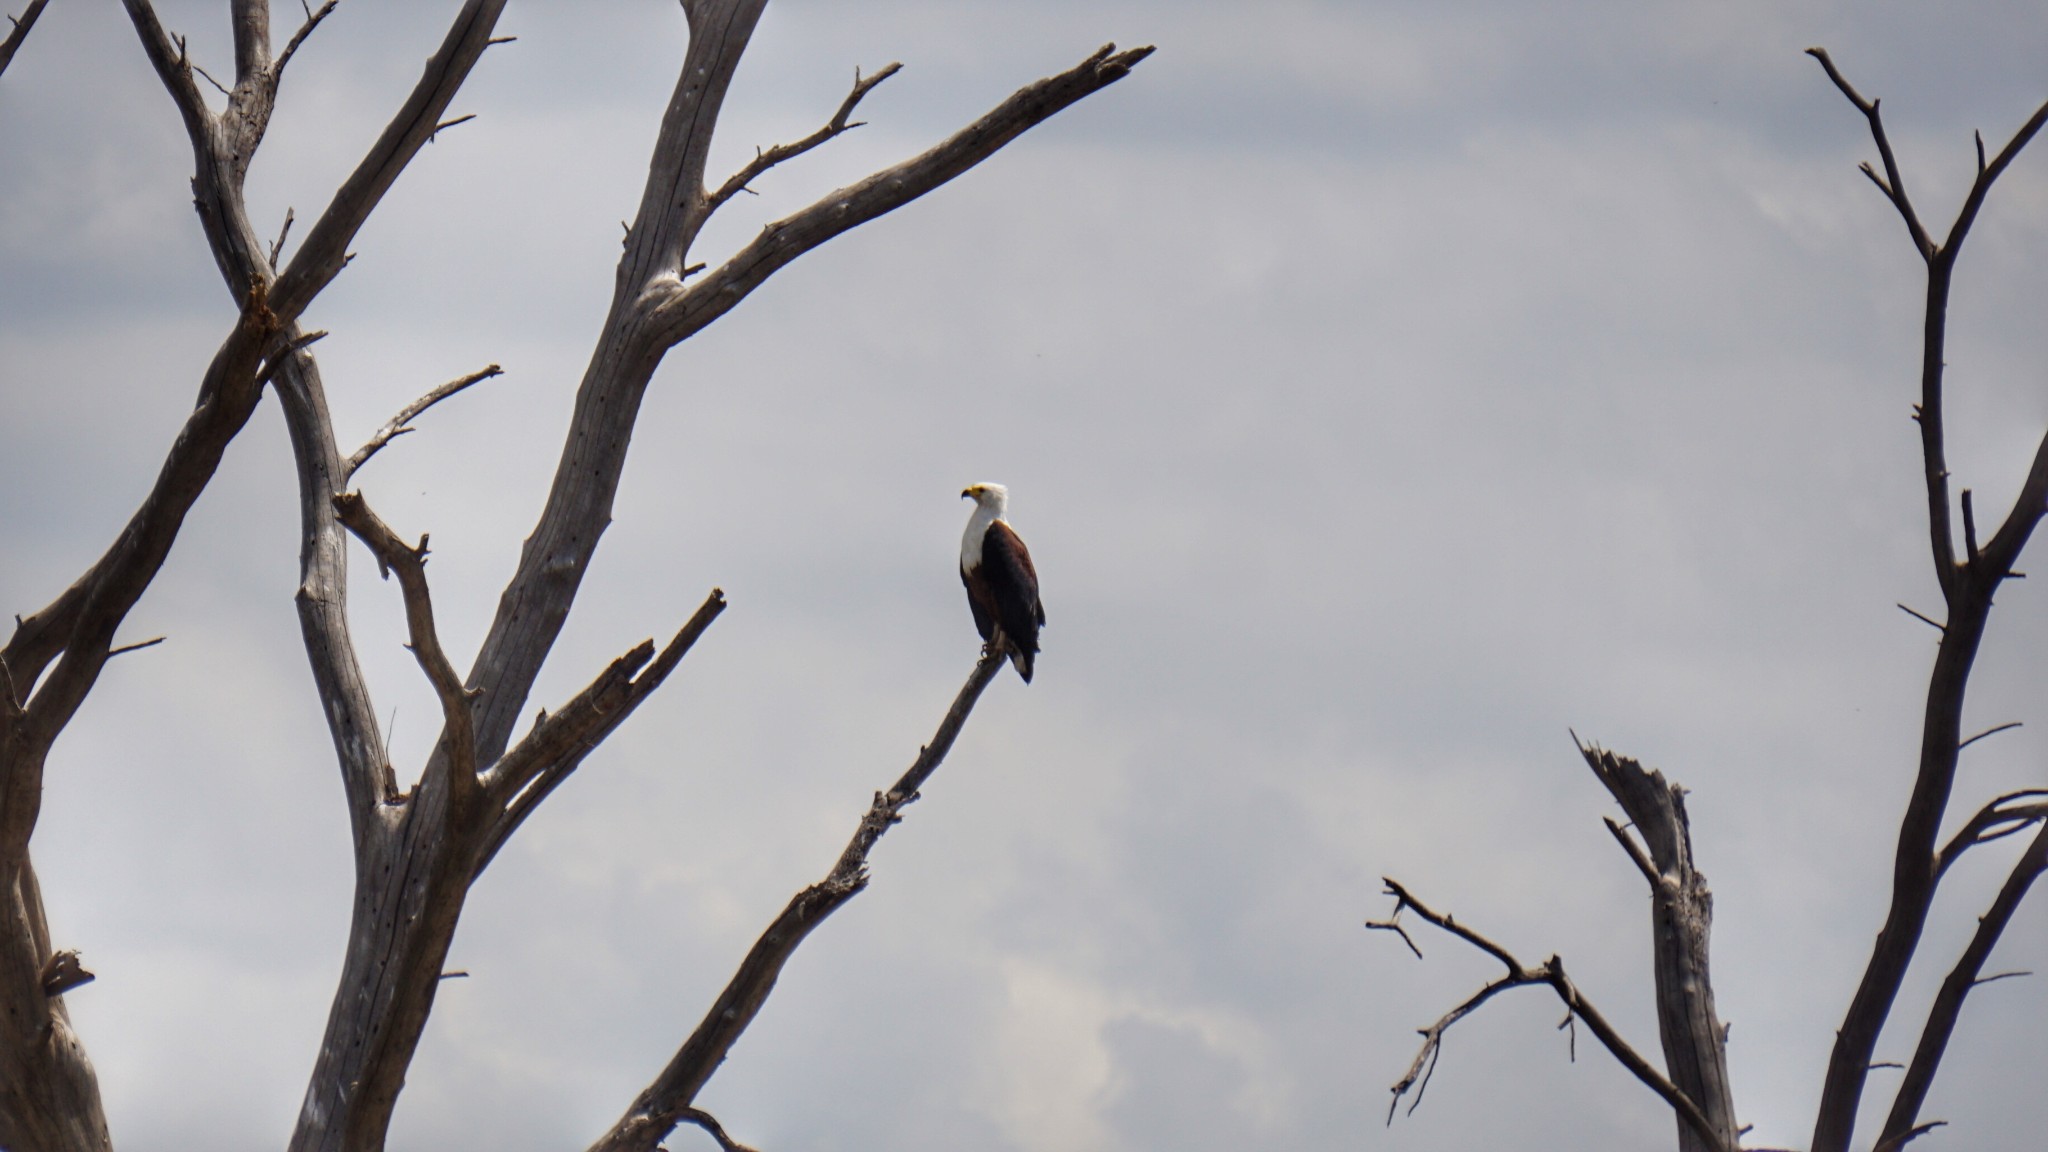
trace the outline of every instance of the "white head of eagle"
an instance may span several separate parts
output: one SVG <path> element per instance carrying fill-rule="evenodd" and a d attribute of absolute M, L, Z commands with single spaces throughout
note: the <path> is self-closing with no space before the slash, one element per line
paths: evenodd
<path fill-rule="evenodd" d="M 1038 647 L 1038 630 L 1046 623 L 1034 566 L 1025 544 L 1006 521 L 1008 493 L 1004 485 L 978 482 L 963 490 L 961 497 L 974 499 L 976 505 L 963 536 L 959 569 L 978 631 L 990 649 L 1006 653 L 1023 680 L 1029 684 Z"/>

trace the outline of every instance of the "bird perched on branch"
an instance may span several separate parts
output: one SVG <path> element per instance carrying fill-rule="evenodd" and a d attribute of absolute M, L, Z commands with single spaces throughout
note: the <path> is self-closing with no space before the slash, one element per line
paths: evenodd
<path fill-rule="evenodd" d="M 961 495 L 976 502 L 962 541 L 960 571 L 977 629 L 990 650 L 1005 652 L 1026 684 L 1031 681 L 1035 656 L 1039 652 L 1038 634 L 1045 621 L 1034 565 L 1023 541 L 1006 522 L 1007 488 L 997 483 L 977 483 L 966 488 Z"/>

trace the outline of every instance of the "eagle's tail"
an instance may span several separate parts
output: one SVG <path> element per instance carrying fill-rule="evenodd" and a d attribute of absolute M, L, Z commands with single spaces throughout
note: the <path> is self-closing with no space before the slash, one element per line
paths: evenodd
<path fill-rule="evenodd" d="M 1024 682 L 1028 684 L 1032 679 L 1035 653 L 1024 651 L 1013 645 L 1009 652 L 1010 660 Z"/>

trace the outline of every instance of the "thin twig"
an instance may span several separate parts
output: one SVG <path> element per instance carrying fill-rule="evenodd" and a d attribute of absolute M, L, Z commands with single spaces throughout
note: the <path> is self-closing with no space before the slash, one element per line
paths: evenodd
<path fill-rule="evenodd" d="M 167 638 L 166 636 L 158 636 L 151 639 L 140 642 L 115 647 L 109 650 L 108 657 L 110 658 L 124 654 L 149 648 L 164 643 Z"/>
<path fill-rule="evenodd" d="M 2048 789 L 2023 789 L 1998 796 L 1978 810 L 1936 855 L 1933 873 L 1937 882 L 1967 850 L 2018 833 L 2048 818 Z"/>
<path fill-rule="evenodd" d="M 479 788 L 475 763 L 473 722 L 469 692 L 443 650 L 435 627 L 432 604 L 424 570 L 429 538 L 423 534 L 417 546 L 409 546 L 369 508 L 359 492 L 337 494 L 333 500 L 338 520 L 371 550 L 383 575 L 398 574 L 408 625 L 410 648 L 441 702 L 452 787 L 457 798 L 473 795 Z"/>
<path fill-rule="evenodd" d="M 409 404 L 381 427 L 370 439 L 344 462 L 342 473 L 344 481 L 353 476 L 358 469 L 393 439 L 413 431 L 410 422 L 438 403 L 461 392 L 479 382 L 503 374 L 500 365 L 492 364 L 484 369 L 441 385 Z"/>
<path fill-rule="evenodd" d="M 1947 1126 L 1947 1121 L 1933 1121 L 1918 1125 L 1902 1133 L 1882 1140 L 1872 1148 L 1872 1152 L 1896 1152 L 1912 1141 L 1931 1132 L 1936 1128 Z"/>
<path fill-rule="evenodd" d="M 1946 633 L 1946 626 L 1940 623 L 1902 603 L 1896 603 L 1897 607 L 1904 612 L 1941 632 Z"/>
<path fill-rule="evenodd" d="M 708 216 L 741 190 L 751 192 L 750 182 L 776 165 L 814 149 L 853 128 L 861 126 L 861 122 L 849 122 L 850 115 L 869 91 L 900 71 L 901 63 L 893 62 L 864 79 L 856 68 L 854 86 L 827 124 L 799 141 L 775 146 L 764 151 L 759 149 L 755 158 L 708 197 L 704 215 Z"/>
<path fill-rule="evenodd" d="M 188 58 L 187 63 L 189 69 L 204 79 L 224 95 L 232 99 L 233 93 L 229 88 L 223 85 L 201 66 Z M 180 45 L 182 52 L 184 43 L 181 36 Z"/>
<path fill-rule="evenodd" d="M 427 139 L 430 143 L 436 140 L 439 132 L 467 122 L 477 118 L 477 114 L 472 113 L 437 123 L 433 131 L 429 133 Z"/>
<path fill-rule="evenodd" d="M 1396 910 L 1389 918 L 1383 921 L 1366 920 L 1363 926 L 1369 929 L 1390 931 L 1396 934 L 1409 948 L 1418 959 L 1424 958 L 1422 951 L 1403 926 L 1399 922 L 1399 914 L 1404 905 L 1397 902 Z"/>
<path fill-rule="evenodd" d="M 1866 164 L 1862 169 L 1891 200 L 1907 226 L 1916 248 L 1927 260 L 1932 258 L 1934 247 L 1911 204 L 1881 117 L 1879 101 L 1864 98 L 1839 71 L 1824 48 L 1814 47 L 1807 50 L 1821 65 L 1832 82 L 1866 118 L 1885 168 L 1885 178 L 1881 179 Z"/>
<path fill-rule="evenodd" d="M 2031 976 L 2033 973 L 2029 970 L 2012 970 L 1975 978 L 1972 982 L 1973 987 L 1981 986 L 2001 980 Z"/>
<path fill-rule="evenodd" d="M 1988 737 L 2002 732 L 2019 728 L 2023 726 L 2023 722 L 2015 721 L 2001 724 L 1978 733 L 1958 743 L 1958 752 L 1979 741 Z"/>
<path fill-rule="evenodd" d="M 1970 563 L 1975 563 L 1979 557 L 1979 552 L 1973 501 L 1973 491 L 1965 487 L 1960 493 L 1960 503 L 1963 520 L 1966 546 L 1966 554 Z"/>
<path fill-rule="evenodd" d="M 1561 958 L 1554 955 L 1538 967 L 1525 966 L 1501 945 L 1420 903 L 1404 886 L 1389 878 L 1385 880 L 1387 894 L 1397 898 L 1396 912 L 1409 908 L 1426 921 L 1454 935 L 1500 961 L 1507 970 L 1420 1032 L 1424 1040 L 1407 1071 L 1392 1087 L 1389 1123 L 1402 1098 L 1412 1089 L 1417 1094 L 1409 1110 L 1417 1106 L 1441 1052 L 1443 1037 L 1450 1027 L 1496 995 L 1511 988 L 1541 984 L 1550 986 L 1572 1015 L 1581 1019 L 1619 1062 L 1668 1104 L 1711 1148 L 1737 1152 L 1733 1146 L 1720 1139 L 1703 1110 L 1627 1042 L 1597 1008 L 1587 1001 L 1567 976 Z"/>
<path fill-rule="evenodd" d="M 1603 817 L 1603 822 L 1613 837 L 1629 856 L 1654 892 L 1660 885 L 1662 878 L 1656 866 L 1645 849 L 1634 838 L 1630 837 L 1622 825 L 1610 817 Z"/>
<path fill-rule="evenodd" d="M 281 79 L 285 67 L 316 27 L 334 11 L 340 0 L 327 0 L 317 12 L 312 10 L 302 1 L 302 8 L 306 9 L 306 18 L 300 27 L 289 40 L 271 69 L 271 77 L 273 86 Z"/>
<path fill-rule="evenodd" d="M 710 1113 L 694 1107 L 683 1110 L 678 1116 L 679 1121 L 692 1124 L 702 1129 L 715 1140 L 723 1152 L 756 1152 L 750 1147 L 740 1143 L 730 1137 L 720 1123 Z"/>
<path fill-rule="evenodd" d="M 258 386 L 269 385 L 282 366 L 294 356 L 312 344 L 326 337 L 329 333 L 324 330 L 315 330 L 290 339 L 260 367 L 256 375 Z"/>
<path fill-rule="evenodd" d="M 292 208 L 288 206 L 280 231 L 275 241 L 270 247 L 268 258 L 273 271 L 277 268 L 278 262 L 282 249 L 286 242 L 291 227 L 294 221 L 294 213 Z"/>

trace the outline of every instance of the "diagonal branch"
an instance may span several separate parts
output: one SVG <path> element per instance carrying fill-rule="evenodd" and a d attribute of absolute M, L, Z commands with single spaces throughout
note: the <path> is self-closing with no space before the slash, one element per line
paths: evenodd
<path fill-rule="evenodd" d="M 484 369 L 441 385 L 411 403 L 377 430 L 368 441 L 346 460 L 342 471 L 343 479 L 349 478 L 393 439 L 413 431 L 410 422 L 438 403 L 453 396 L 482 381 L 503 374 L 500 365 L 492 364 Z"/>
<path fill-rule="evenodd" d="M 2048 509 L 2048 435 L 2043 435 L 2020 492 L 2008 514 L 1984 549 L 1980 578 L 1995 584 L 2009 577 L 2032 532 Z"/>
<path fill-rule="evenodd" d="M 772 275 L 804 253 L 857 226 L 900 207 L 970 170 L 1026 131 L 1082 99 L 1122 79 L 1154 50 L 1149 45 L 1119 52 L 1112 43 L 1101 48 L 1072 69 L 1019 90 L 973 124 L 928 151 L 831 194 L 792 215 L 767 225 L 754 241 L 689 287 L 674 290 L 656 312 L 656 326 L 664 341 L 673 346 L 721 316 Z"/>
<path fill-rule="evenodd" d="M 4 73 L 20 46 L 24 42 L 49 0 L 31 0 L 19 18 L 10 17 L 12 27 L 5 39 L 0 41 L 0 75 Z"/>
<path fill-rule="evenodd" d="M 1981 134 L 1977 139 L 1978 169 L 1970 190 L 1941 250 L 1952 261 L 1965 239 L 1993 185 L 2017 156 L 2048 122 L 2048 102 L 2044 102 L 2015 133 L 1988 166 L 1984 162 Z"/>
<path fill-rule="evenodd" d="M 327 0 L 319 9 L 310 11 L 300 27 L 289 40 L 271 68 L 273 87 L 281 80 L 285 67 L 314 30 L 336 9 L 340 0 Z"/>
<path fill-rule="evenodd" d="M 1968 849 L 2014 835 L 2048 818 L 2048 789 L 2025 789 L 2001 795 L 1984 806 L 1954 835 L 1937 856 L 1934 871 L 1936 882 Z"/>
<path fill-rule="evenodd" d="M 1409 1111 L 1418 1105 L 1441 1052 L 1443 1037 L 1450 1027 L 1502 991 L 1539 984 L 1550 986 L 1574 1018 L 1583 1019 L 1591 1031 L 1620 1063 L 1668 1104 L 1708 1147 L 1723 1152 L 1739 1152 L 1733 1141 L 1723 1140 L 1701 1108 L 1633 1048 L 1567 977 L 1561 959 L 1553 955 L 1537 968 L 1524 965 L 1498 943 L 1419 902 L 1401 883 L 1387 878 L 1386 893 L 1396 898 L 1395 918 L 1405 909 L 1500 961 L 1507 970 L 1420 1032 L 1425 1039 L 1407 1071 L 1392 1087 L 1389 1123 L 1401 1099 L 1412 1090 L 1416 1093 Z"/>
<path fill-rule="evenodd" d="M 1885 175 L 1881 178 L 1866 164 L 1860 168 L 1890 199 L 1906 224 L 1916 249 L 1926 259 L 1932 260 L 1935 248 L 1911 204 L 1882 120 L 1879 101 L 1863 97 L 1840 72 L 1824 48 L 1814 47 L 1805 51 L 1820 63 L 1830 80 L 1866 118 L 1884 166 Z"/>
<path fill-rule="evenodd" d="M 474 733 L 468 690 L 442 648 L 435 627 L 431 599 L 424 570 L 429 538 L 423 534 L 417 547 L 409 546 L 369 508 L 359 493 L 344 493 L 333 497 L 338 520 L 372 551 L 384 577 L 396 572 L 401 587 L 410 638 L 408 646 L 440 699 L 444 718 L 444 738 L 456 797 L 480 790 L 476 769 Z"/>
<path fill-rule="evenodd" d="M 1980 984 L 1983 967 L 2036 879 L 2048 868 L 2048 826 L 2043 826 L 2014 865 L 1989 911 L 1983 916 L 1963 954 L 1944 981 L 1936 997 L 1881 1134 L 1878 1147 L 1902 1146 L 1926 1127 L 1916 1124 L 1970 991 Z M 2043 815 L 2036 813 L 2029 821 L 2039 821 Z M 1978 838 L 1978 844 L 1996 836 Z"/>
<path fill-rule="evenodd" d="M 824 879 L 798 892 L 757 940 L 704 1019 L 653 1083 L 642 1091 L 622 1118 L 590 1148 L 590 1152 L 652 1152 L 693 1106 L 694 1099 L 763 1006 L 787 961 L 810 932 L 868 884 L 867 854 L 941 765 L 983 691 L 1001 670 L 1005 658 L 999 653 L 982 654 L 928 745 L 889 791 L 878 793 L 844 852 Z"/>
<path fill-rule="evenodd" d="M 532 732 L 484 774 L 485 788 L 504 807 L 485 836 L 476 870 L 480 874 L 519 826 L 580 765 L 589 752 L 611 735 L 665 680 L 727 605 L 722 590 L 716 588 L 656 657 L 652 641 L 644 642 L 617 660 L 557 713 L 541 713 Z"/>
<path fill-rule="evenodd" d="M 305 237 L 294 258 L 280 274 L 271 296 L 271 307 L 279 316 L 293 320 L 348 262 L 347 247 L 400 174 L 426 142 L 488 44 L 506 0 L 467 0 L 414 90 Z"/>
<path fill-rule="evenodd" d="M 863 78 L 857 68 L 852 89 L 828 124 L 797 142 L 775 146 L 763 152 L 758 150 L 755 158 L 708 197 L 704 213 L 707 218 L 740 191 L 751 191 L 751 182 L 776 165 L 812 150 L 864 122 L 848 122 L 852 112 L 869 91 L 901 70 L 901 63 L 892 62 L 871 76 Z"/>

